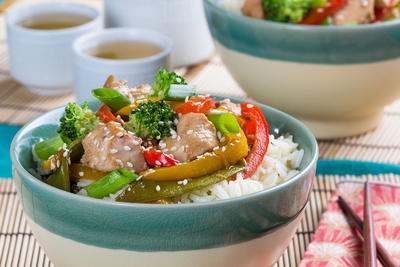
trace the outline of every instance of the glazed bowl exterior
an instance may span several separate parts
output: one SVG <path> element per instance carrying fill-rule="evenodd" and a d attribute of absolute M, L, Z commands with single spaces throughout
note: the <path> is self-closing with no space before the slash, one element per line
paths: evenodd
<path fill-rule="evenodd" d="M 226 10 L 220 6 L 221 0 L 205 0 L 205 9 L 210 29 L 224 63 L 234 78 L 249 95 L 256 100 L 282 110 L 303 121 L 320 138 L 333 138 L 359 134 L 376 127 L 381 118 L 384 106 L 390 103 L 400 96 L 400 20 L 376 24 L 341 27 L 333 26 L 304 26 L 254 19 Z"/>
<path fill-rule="evenodd" d="M 288 245 L 299 223 L 308 200 L 314 176 L 318 152 L 316 140 L 310 131 L 301 122 L 282 112 L 264 105 L 260 105 L 270 125 L 270 132 L 274 134 L 291 133 L 304 151 L 304 155 L 299 174 L 281 184 L 266 190 L 236 198 L 201 203 L 161 205 L 149 204 L 121 203 L 95 199 L 66 192 L 50 186 L 30 174 L 28 170 L 34 167 L 31 154 L 31 146 L 41 138 L 45 138 L 54 134 L 63 111 L 62 107 L 49 112 L 32 121 L 19 131 L 11 144 L 11 153 L 15 185 L 26 216 L 34 235 L 55 266 L 179 266 L 268 266 L 278 259 Z M 89 102 L 90 106 L 95 109 L 99 107 L 99 103 Z M 236 102 L 240 100 L 231 99 Z"/>

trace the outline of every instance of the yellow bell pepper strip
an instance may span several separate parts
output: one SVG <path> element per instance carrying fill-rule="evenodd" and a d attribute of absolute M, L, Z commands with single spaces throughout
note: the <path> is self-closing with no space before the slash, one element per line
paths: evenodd
<path fill-rule="evenodd" d="M 70 182 L 68 166 L 68 162 L 66 158 L 63 158 L 59 167 L 47 180 L 48 184 L 65 191 L 70 192 Z"/>
<path fill-rule="evenodd" d="M 80 163 L 74 163 L 72 164 L 71 164 L 69 169 L 70 175 L 70 179 L 76 182 L 77 182 L 81 179 L 88 180 L 96 181 L 100 179 L 106 175 L 108 173 L 101 172 Z"/>
<path fill-rule="evenodd" d="M 186 163 L 169 167 L 163 167 L 155 169 L 151 169 L 141 173 L 140 174 L 144 180 L 167 181 L 174 181 L 186 179 L 191 179 L 207 175 L 226 168 L 244 158 L 248 155 L 248 146 L 246 137 L 241 129 L 239 135 L 233 135 L 229 134 L 224 136 L 226 140 L 225 145 L 218 147 L 218 149 L 214 150 L 207 155 Z"/>
<path fill-rule="evenodd" d="M 201 177 L 180 182 L 172 181 L 153 181 L 140 179 L 135 181 L 128 185 L 125 189 L 116 199 L 116 201 L 139 203 L 154 201 L 167 198 L 179 196 L 183 194 L 194 190 L 201 189 L 228 179 L 233 175 L 245 169 L 246 162 L 242 159 L 234 165 L 230 165 L 229 167 Z"/>

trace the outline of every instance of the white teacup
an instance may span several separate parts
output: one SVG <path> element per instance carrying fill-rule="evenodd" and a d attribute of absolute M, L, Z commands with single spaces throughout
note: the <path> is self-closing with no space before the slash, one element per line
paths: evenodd
<path fill-rule="evenodd" d="M 9 55 L 10 61 L 11 74 L 14 79 L 26 86 L 28 90 L 34 93 L 45 95 L 59 95 L 71 92 L 73 89 L 73 80 L 72 43 L 80 35 L 103 28 L 103 20 L 99 13 L 96 9 L 85 5 L 73 3 L 50 2 L 48 3 L 36 4 L 15 8 L 9 11 L 6 16 Z M 91 19 L 89 22 L 73 27 L 54 30 L 42 30 L 26 28 L 20 25 L 21 21 L 33 17 L 44 14 L 62 14 L 83 15 Z"/>
<path fill-rule="evenodd" d="M 73 44 L 74 56 L 75 88 L 75 93 L 79 101 L 92 99 L 91 89 L 102 87 L 108 76 L 112 74 L 118 79 L 128 80 L 130 86 L 134 86 L 146 83 L 151 83 L 155 80 L 155 76 L 159 68 L 170 68 L 170 55 L 173 45 L 171 39 L 160 33 L 148 30 L 138 29 L 118 28 L 114 28 L 84 35 L 77 39 Z M 109 59 L 92 56 L 90 53 L 97 45 L 112 42 L 123 42 L 125 41 L 133 41 L 152 44 L 161 48 L 161 52 L 157 54 L 144 58 L 130 59 Z"/>

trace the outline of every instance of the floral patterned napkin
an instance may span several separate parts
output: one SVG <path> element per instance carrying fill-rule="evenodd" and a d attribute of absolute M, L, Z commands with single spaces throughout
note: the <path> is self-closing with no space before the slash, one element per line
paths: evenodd
<path fill-rule="evenodd" d="M 332 197 L 323 215 L 318 228 L 314 235 L 314 239 L 310 244 L 299 267 L 306 267 L 355 266 L 363 266 L 362 261 L 363 251 L 361 242 L 348 225 L 346 219 L 336 201 L 339 195 L 345 199 L 346 201 L 361 218 L 363 218 L 363 207 L 364 183 L 359 181 L 345 181 L 337 184 L 337 191 Z M 400 265 L 400 186 L 380 183 L 371 183 L 371 193 L 373 207 L 374 225 L 376 237 Z"/>

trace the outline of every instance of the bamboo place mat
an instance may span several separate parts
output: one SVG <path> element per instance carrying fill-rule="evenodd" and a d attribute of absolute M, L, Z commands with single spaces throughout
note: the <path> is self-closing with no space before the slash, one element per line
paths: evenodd
<path fill-rule="evenodd" d="M 366 134 L 354 137 L 319 142 L 320 158 L 327 159 L 347 159 L 373 161 L 400 165 L 400 99 L 386 108 L 382 122 L 377 129 Z M 0 179 L 0 267 L 17 266 L 53 266 L 34 238 L 26 222 L 10 179 Z M 54 108 L 75 100 L 74 95 L 48 97 L 31 94 L 24 87 L 13 80 L 9 75 L 7 52 L 3 16 L 0 17 L 0 123 L 16 125 L 22 125 L 41 114 Z M 305 216 L 295 236 L 290 245 L 278 262 L 275 266 L 298 266 L 306 248 L 309 243 L 316 228 L 322 212 L 338 180 L 346 178 L 355 178 L 350 176 L 320 176 L 316 177 L 309 204 L 306 210 Z M 181 68 L 176 70 L 180 75 L 184 75 L 190 83 L 196 84 L 199 92 L 246 98 L 246 93 L 237 85 L 223 65 L 219 57 L 215 56 L 208 61 L 188 68 Z M 393 175 L 381 175 L 377 176 L 364 176 L 360 179 L 368 179 L 372 181 L 382 181 L 394 183 L 400 183 L 400 177 Z M 100 1 L 90 0 L 75 1 L 85 3 L 101 9 Z M 28 1 L 16 1 L 15 5 L 42 1 L 40 0 L 30 0 Z"/>

